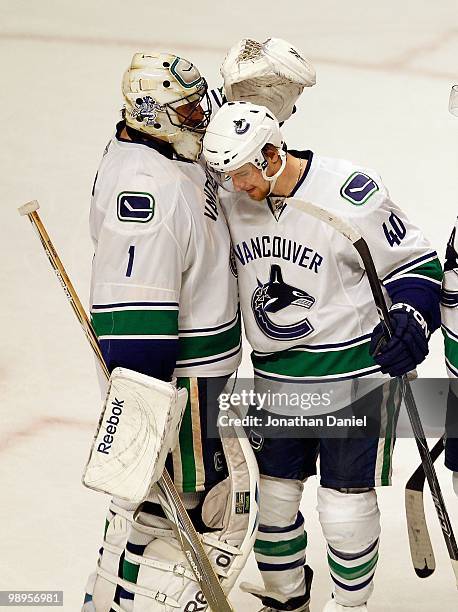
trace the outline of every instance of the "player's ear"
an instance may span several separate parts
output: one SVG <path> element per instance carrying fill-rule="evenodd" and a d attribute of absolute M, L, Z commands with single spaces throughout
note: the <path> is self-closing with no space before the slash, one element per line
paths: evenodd
<path fill-rule="evenodd" d="M 279 156 L 278 149 L 272 144 L 268 143 L 263 147 L 262 151 L 265 158 L 269 161 L 273 162 L 274 164 L 279 161 Z"/>

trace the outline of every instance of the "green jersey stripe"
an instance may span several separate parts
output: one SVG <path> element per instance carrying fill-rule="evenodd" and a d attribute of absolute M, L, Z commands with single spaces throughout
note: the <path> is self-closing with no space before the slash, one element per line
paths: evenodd
<path fill-rule="evenodd" d="M 96 332 L 97 336 L 130 336 L 145 335 L 178 336 L 178 310 L 118 310 L 120 311 L 102 312 L 91 312 L 92 323 Z"/>
<path fill-rule="evenodd" d="M 179 362 L 219 355 L 237 348 L 240 342 L 241 334 L 241 323 L 239 317 L 236 324 L 229 329 L 219 333 L 201 336 L 179 336 L 179 355 L 178 360 Z"/>
<path fill-rule="evenodd" d="M 254 368 L 265 373 L 298 377 L 308 376 L 313 377 L 342 375 L 377 366 L 369 352 L 370 340 L 357 346 L 324 351 L 288 350 L 261 357 L 252 353 L 252 360 Z"/>
<path fill-rule="evenodd" d="M 179 450 L 181 458 L 182 475 L 180 480 L 183 484 L 183 492 L 194 492 L 196 485 L 196 466 L 194 453 L 193 434 L 192 412 L 191 399 L 191 383 L 190 378 L 184 377 L 178 379 L 177 383 L 178 387 L 183 387 L 187 389 L 188 393 L 188 400 L 180 427 L 179 438 Z"/>
<path fill-rule="evenodd" d="M 295 554 L 306 549 L 307 543 L 307 536 L 305 533 L 293 539 L 279 542 L 270 542 L 257 539 L 254 546 L 254 552 L 268 556 L 281 557 Z"/>
<path fill-rule="evenodd" d="M 371 572 L 377 564 L 378 558 L 378 551 L 371 560 L 361 565 L 354 567 L 346 567 L 338 563 L 328 554 L 328 559 L 329 567 L 333 573 L 346 580 L 356 580 L 365 576 Z"/>
<path fill-rule="evenodd" d="M 428 279 L 436 281 L 441 283 L 443 276 L 443 272 L 442 267 L 438 258 L 437 257 L 429 261 L 425 262 L 416 267 L 403 271 L 389 279 L 388 283 L 402 278 L 405 276 L 415 275 L 416 276 L 422 276 Z"/>
<path fill-rule="evenodd" d="M 458 342 L 447 334 L 446 329 L 442 328 L 444 338 L 445 348 L 445 355 L 448 360 L 454 367 L 458 367 Z"/>

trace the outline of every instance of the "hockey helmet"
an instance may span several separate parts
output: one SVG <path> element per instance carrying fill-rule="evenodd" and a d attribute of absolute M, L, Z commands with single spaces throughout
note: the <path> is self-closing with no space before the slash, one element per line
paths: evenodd
<path fill-rule="evenodd" d="M 224 173 L 233 171 L 248 163 L 252 164 L 262 172 L 263 178 L 271 183 L 271 190 L 273 189 L 275 182 L 283 171 L 286 161 L 286 153 L 284 149 L 284 143 L 277 119 L 273 115 L 266 107 L 259 106 L 246 102 L 239 101 L 225 103 L 210 122 L 205 135 L 203 145 L 205 158 L 209 167 L 215 171 Z M 266 174 L 268 162 L 263 153 L 263 147 L 269 143 L 276 147 L 281 159 L 281 167 L 272 177 Z"/>
<path fill-rule="evenodd" d="M 193 64 L 184 58 L 168 53 L 136 53 L 123 77 L 122 90 L 125 102 L 125 118 L 127 125 L 134 129 L 170 143 L 177 154 L 189 160 L 197 160 L 202 149 L 202 138 L 209 121 L 211 109 L 207 91 L 207 83 Z"/>

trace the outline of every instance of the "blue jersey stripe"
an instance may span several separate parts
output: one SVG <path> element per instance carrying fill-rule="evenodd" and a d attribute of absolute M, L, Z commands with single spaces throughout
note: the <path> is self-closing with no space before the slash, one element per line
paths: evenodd
<path fill-rule="evenodd" d="M 348 346 L 369 340 L 371 338 L 371 334 L 367 334 L 348 340 L 339 343 L 335 343 L 316 345 L 310 345 L 300 344 L 296 345 L 288 350 L 305 349 L 311 351 L 318 351 L 326 349 L 336 349 Z M 252 352 L 257 356 L 266 356 L 276 354 L 273 352 L 267 352 L 265 353 L 257 351 Z"/>
<path fill-rule="evenodd" d="M 219 325 L 214 327 L 199 328 L 189 329 L 183 330 L 179 329 L 179 334 L 181 335 L 193 333 L 203 333 L 207 332 L 216 331 L 232 325 L 237 321 L 239 317 L 239 313 L 237 313 L 233 319 L 228 322 Z"/>
<path fill-rule="evenodd" d="M 174 307 L 178 308 L 179 304 L 176 302 L 123 302 L 119 303 L 99 304 L 94 304 L 91 308 L 91 310 L 107 309 L 120 308 L 126 308 L 134 306 L 137 307 Z"/>
<path fill-rule="evenodd" d="M 196 361 L 177 361 L 176 366 L 178 368 L 191 367 L 205 365 L 218 362 L 219 361 L 223 361 L 232 357 L 238 354 L 241 349 L 241 344 L 239 344 L 238 348 L 234 351 L 223 356 L 218 356 L 214 358 L 204 360 Z"/>
<path fill-rule="evenodd" d="M 169 381 L 171 380 L 175 366 L 178 353 L 178 339 L 163 340 L 139 339 L 112 339 L 99 339 L 101 351 L 110 373 L 115 367 L 124 367 L 162 380 Z"/>
<path fill-rule="evenodd" d="M 437 252 L 433 251 L 429 253 L 420 257 L 400 266 L 385 276 L 382 282 L 386 282 L 389 279 L 407 269 L 417 265 L 427 260 L 437 258 Z"/>

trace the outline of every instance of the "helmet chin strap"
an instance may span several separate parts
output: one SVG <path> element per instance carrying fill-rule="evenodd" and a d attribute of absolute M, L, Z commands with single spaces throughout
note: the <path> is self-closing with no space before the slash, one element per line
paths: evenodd
<path fill-rule="evenodd" d="M 268 181 L 270 185 L 269 190 L 267 195 L 270 195 L 274 190 L 277 181 L 280 176 L 283 172 L 285 168 L 286 164 L 286 154 L 284 150 L 279 150 L 279 154 L 281 161 L 281 165 L 278 171 L 273 175 L 269 177 L 266 173 L 266 168 L 262 169 L 261 173 L 263 178 Z"/>

